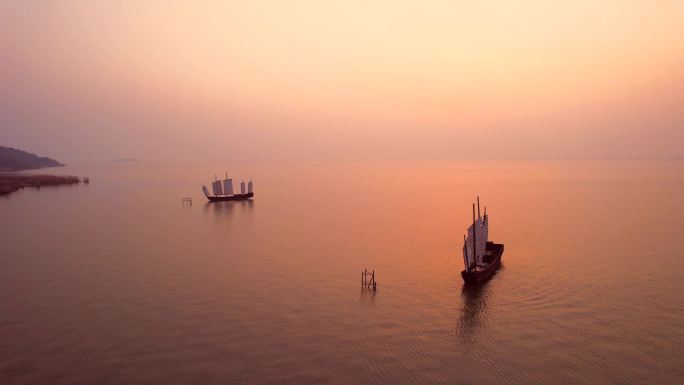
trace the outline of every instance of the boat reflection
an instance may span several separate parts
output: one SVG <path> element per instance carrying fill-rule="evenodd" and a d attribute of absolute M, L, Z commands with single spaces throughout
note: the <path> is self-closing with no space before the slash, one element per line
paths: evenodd
<path fill-rule="evenodd" d="M 238 222 L 242 225 L 249 223 L 254 209 L 254 202 L 250 200 L 243 201 L 229 201 L 207 202 L 204 206 L 204 212 L 205 216 L 210 217 L 214 223 L 214 226 L 218 228 L 223 228 L 230 227 Z"/>
<path fill-rule="evenodd" d="M 475 332 L 486 323 L 488 316 L 488 310 L 487 306 L 490 295 L 490 289 L 487 283 L 482 285 L 463 285 L 461 296 L 463 299 L 463 304 L 460 317 L 458 324 L 458 329 L 460 337 L 472 337 Z"/>

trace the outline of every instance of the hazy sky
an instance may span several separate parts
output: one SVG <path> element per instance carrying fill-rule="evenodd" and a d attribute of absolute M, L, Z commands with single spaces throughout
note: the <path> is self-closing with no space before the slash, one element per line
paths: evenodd
<path fill-rule="evenodd" d="M 320 159 L 410 159 L 659 158 L 684 157 L 684 1 L 330 1 L 0 1 L 0 144 L 18 147 L 67 161 L 127 157 L 171 160 Z"/>

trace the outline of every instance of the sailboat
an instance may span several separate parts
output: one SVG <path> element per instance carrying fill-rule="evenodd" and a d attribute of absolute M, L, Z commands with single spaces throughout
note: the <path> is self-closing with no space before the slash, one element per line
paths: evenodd
<path fill-rule="evenodd" d="M 501 260 L 504 249 L 504 245 L 491 242 L 488 239 L 488 227 L 489 219 L 486 206 L 484 212 L 484 216 L 480 216 L 480 206 L 479 197 L 477 197 L 477 216 L 476 218 L 475 204 L 473 204 L 473 224 L 467 229 L 468 235 L 464 237 L 463 255 L 464 261 L 464 269 L 461 273 L 462 277 L 466 283 L 480 283 L 485 281 L 490 278 L 500 265 Z"/>
<path fill-rule="evenodd" d="M 206 185 L 202 185 L 202 190 L 204 194 L 210 202 L 221 201 L 231 201 L 246 200 L 254 197 L 253 188 L 253 182 L 250 178 L 246 188 L 244 180 L 241 181 L 240 186 L 240 194 L 235 194 L 233 190 L 233 185 L 232 178 L 228 178 L 227 172 L 224 180 L 220 180 L 215 177 L 215 181 L 211 183 L 213 195 L 210 195 L 209 191 Z"/>

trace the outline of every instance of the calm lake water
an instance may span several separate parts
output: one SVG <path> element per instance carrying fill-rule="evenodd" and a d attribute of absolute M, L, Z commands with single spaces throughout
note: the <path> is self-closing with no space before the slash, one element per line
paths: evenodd
<path fill-rule="evenodd" d="M 272 165 L 167 165 L 143 163 L 117 163 L 49 169 L 42 172 L 92 177 L 90 185 L 24 190 L 0 199 L 0 384 L 392 384 L 581 384 L 677 384 L 684 379 L 684 161 L 582 161 L 578 162 L 542 162 L 344 163 Z M 505 244 L 502 269 L 483 287 L 466 291 L 461 280 L 463 235 L 471 219 L 471 204 L 478 193 L 490 214 L 490 239 Z M 207 204 L 199 187 L 229 167 L 233 178 L 255 178 L 255 200 Z M 377 271 L 378 292 L 361 292 L 359 275 L 365 267 Z M 183 196 L 193 196 L 193 206 L 181 205 Z"/>

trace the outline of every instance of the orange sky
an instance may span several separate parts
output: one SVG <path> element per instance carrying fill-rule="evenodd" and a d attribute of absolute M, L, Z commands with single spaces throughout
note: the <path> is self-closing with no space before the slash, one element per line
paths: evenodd
<path fill-rule="evenodd" d="M 105 2 L 83 1 L 36 2 L 2 1 L 0 7 L 0 143 L 68 160 L 126 157 L 169 159 L 414 159 L 659 158 L 684 157 L 684 36 L 684 1 L 598 1 L 572 2 L 530 1 L 346 1 L 269 1 Z"/>

